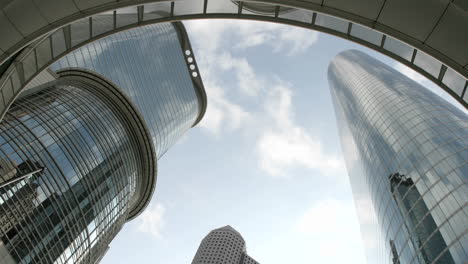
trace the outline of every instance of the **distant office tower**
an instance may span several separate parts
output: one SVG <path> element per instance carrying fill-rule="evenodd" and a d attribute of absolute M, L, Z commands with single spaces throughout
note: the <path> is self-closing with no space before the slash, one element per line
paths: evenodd
<path fill-rule="evenodd" d="M 25 90 L 12 106 L 0 125 L 0 264 L 30 263 L 97 263 L 107 251 L 109 244 L 125 223 L 142 212 L 150 200 L 155 188 L 157 161 L 178 138 L 201 119 L 206 108 L 206 97 L 200 78 L 195 78 L 189 69 L 196 66 L 184 28 L 181 24 L 162 24 L 129 30 L 116 36 L 128 36 L 117 40 L 112 35 L 80 49 L 53 67 L 58 73 L 49 72 L 47 78 L 53 81 Z"/>
<path fill-rule="evenodd" d="M 435 94 L 388 66 L 359 51 L 347 51 L 338 55 L 330 64 L 328 74 L 345 159 L 361 223 L 361 228 L 368 251 L 368 263 L 418 264 L 441 263 L 468 263 L 468 116 Z"/>
<path fill-rule="evenodd" d="M 230 226 L 229 225 L 224 227 L 213 230 L 203 239 L 191 264 L 259 264 L 254 259 L 247 255 L 245 242 L 240 233 Z"/>

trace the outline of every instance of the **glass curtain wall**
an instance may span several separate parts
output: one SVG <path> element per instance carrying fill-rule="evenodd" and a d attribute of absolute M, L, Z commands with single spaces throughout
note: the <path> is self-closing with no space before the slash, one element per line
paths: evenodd
<path fill-rule="evenodd" d="M 200 113 L 198 98 L 196 92 L 183 50 L 180 43 L 180 32 L 170 23 L 149 25 L 132 29 L 105 37 L 84 46 L 67 55 L 51 66 L 54 71 L 70 67 L 84 68 L 100 74 L 119 86 L 130 98 L 142 115 L 150 130 L 158 158 L 162 156 L 194 123 Z"/>
<path fill-rule="evenodd" d="M 426 264 L 433 263 L 467 263 L 468 256 L 468 115 L 430 91 L 388 66 L 361 52 L 353 50 L 341 53 L 330 64 L 328 74 L 331 92 L 334 103 L 343 151 L 361 224 L 361 228 L 368 253 L 368 263 L 376 263 Z"/>
<path fill-rule="evenodd" d="M 127 219 L 130 203 L 135 192 L 137 175 L 142 173 L 141 154 L 135 139 L 129 136 L 130 130 L 124 118 L 110 100 L 81 87 L 56 82 L 45 88 L 34 92 L 16 101 L 9 111 L 0 125 L 0 164 L 2 172 L 0 179 L 0 263 L 12 264 L 19 263 L 92 263 L 104 253 L 112 239 Z"/>

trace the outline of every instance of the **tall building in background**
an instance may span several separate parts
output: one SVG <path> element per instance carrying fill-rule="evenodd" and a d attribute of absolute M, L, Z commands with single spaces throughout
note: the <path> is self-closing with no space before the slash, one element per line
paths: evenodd
<path fill-rule="evenodd" d="M 206 109 L 206 97 L 201 78 L 190 70 L 196 65 L 186 33 L 182 23 L 146 26 L 119 33 L 82 47 L 64 58 L 47 71 L 47 82 L 39 81 L 23 92 L 10 109 L 0 125 L 0 263 L 10 264 L 23 263 L 97 263 L 107 251 L 109 244 L 126 222 L 134 218 L 145 209 L 155 189 L 157 160 L 190 128 L 200 121 Z"/>
<path fill-rule="evenodd" d="M 341 53 L 330 64 L 328 74 L 344 155 L 360 220 L 369 263 L 418 264 L 441 263 L 447 264 L 468 262 L 468 116 L 458 109 L 430 91 L 388 66 L 361 52 L 352 50 Z"/>
<path fill-rule="evenodd" d="M 240 233 L 230 226 L 229 225 L 211 231 L 202 241 L 191 264 L 257 264 L 259 263 L 249 256 L 246 251 L 246 245 L 244 240 Z"/>

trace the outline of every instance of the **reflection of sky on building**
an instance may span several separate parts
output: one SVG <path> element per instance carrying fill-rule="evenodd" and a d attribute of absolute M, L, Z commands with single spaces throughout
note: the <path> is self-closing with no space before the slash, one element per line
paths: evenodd
<path fill-rule="evenodd" d="M 182 136 L 184 132 L 192 126 L 198 114 L 198 104 L 196 92 L 186 65 L 185 59 L 180 45 L 177 31 L 172 24 L 162 24 L 145 26 L 118 33 L 101 39 L 82 47 L 61 59 L 52 66 L 53 70 L 70 67 L 82 67 L 101 74 L 124 90 L 142 114 L 149 128 L 153 138 L 158 158 L 162 156 L 167 150 L 172 145 Z"/>
<path fill-rule="evenodd" d="M 374 209 L 369 218 L 360 217 L 364 239 L 371 235 L 378 244 L 376 250 L 370 246 L 368 251 L 369 263 L 382 263 L 383 258 L 388 264 L 392 258 L 391 240 L 402 263 L 429 263 L 437 259 L 446 263 L 463 263 L 468 260 L 468 238 L 466 234 L 468 219 L 467 212 L 463 207 L 468 199 L 468 187 L 466 183 L 468 175 L 468 139 L 467 134 L 468 116 L 423 87 L 392 69 L 359 52 L 346 52 L 336 57 L 329 69 L 329 78 L 343 149 L 358 210 L 366 207 L 359 202 L 371 201 Z M 389 176 L 397 173 L 410 179 L 415 184 L 400 196 L 403 201 L 411 201 L 409 209 L 397 204 L 390 187 Z M 434 227 L 430 227 L 430 218 L 435 222 Z M 421 197 L 412 200 L 416 192 Z"/>
<path fill-rule="evenodd" d="M 99 256 L 127 219 L 129 206 L 135 192 L 137 175 L 141 172 L 141 162 L 137 160 L 139 151 L 134 140 L 128 137 L 129 129 L 109 102 L 87 91 L 66 85 L 55 85 L 17 100 L 5 117 L 0 128 L 0 159 L 5 163 L 15 164 L 18 177 L 43 167 L 40 172 L 6 186 L 0 190 L 0 263 L 54 263 L 77 262 L 81 259 L 88 263 Z"/>

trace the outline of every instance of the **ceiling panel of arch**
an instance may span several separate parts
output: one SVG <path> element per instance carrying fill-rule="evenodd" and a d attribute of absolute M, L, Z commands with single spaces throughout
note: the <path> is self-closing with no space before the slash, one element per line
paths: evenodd
<path fill-rule="evenodd" d="M 360 5 L 355 2 L 347 0 L 325 0 L 324 5 L 344 11 L 348 12 L 364 17 L 368 19 L 374 20 L 377 18 L 380 11 L 385 1 L 383 0 L 364 0 L 360 1 Z"/>
<path fill-rule="evenodd" d="M 0 62 L 5 62 L 28 44 L 25 55 L 19 57 L 20 61 L 11 64 L 10 70 L 0 77 L 0 97 L 8 85 L 13 85 L 16 94 L 26 82 L 48 63 L 45 58 L 54 59 L 78 45 L 111 32 L 150 23 L 199 18 L 241 18 L 272 21 L 300 26 L 332 34 L 361 44 L 383 53 L 414 69 L 436 83 L 467 107 L 468 48 L 468 15 L 465 2 L 444 0 L 254 0 L 245 0 L 240 8 L 230 0 L 176 0 L 172 6 L 170 1 L 132 0 L 120 1 L 112 0 L 6 0 L 0 3 Z M 115 18 L 103 19 L 97 13 L 106 12 Z M 46 41 L 38 46 L 34 41 L 44 36 Z M 37 66 L 29 65 L 26 61 L 37 61 Z M 255 6 L 262 7 L 263 12 L 255 12 Z M 129 16 L 130 22 L 122 24 L 125 16 Z M 15 98 L 2 98 L 7 102 Z M 101 24 L 106 27 L 94 27 Z"/>

